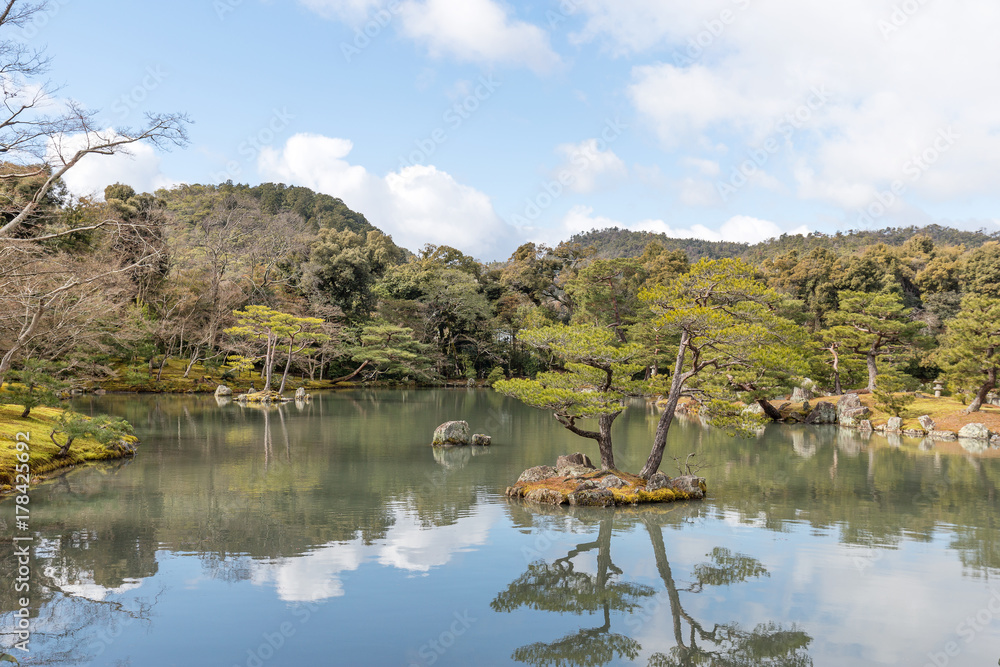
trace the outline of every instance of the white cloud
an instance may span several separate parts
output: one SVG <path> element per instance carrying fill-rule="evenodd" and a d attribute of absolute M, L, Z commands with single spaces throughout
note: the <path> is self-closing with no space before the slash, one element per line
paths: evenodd
<path fill-rule="evenodd" d="M 692 238 L 713 241 L 728 241 L 754 244 L 767 239 L 777 237 L 784 233 L 791 234 L 806 234 L 810 231 L 805 225 L 789 231 L 783 231 L 776 223 L 748 216 L 738 215 L 727 220 L 716 231 L 700 223 L 689 227 L 673 227 L 662 220 L 648 219 L 629 224 L 606 217 L 593 215 L 593 207 L 579 205 L 572 208 L 563 219 L 559 229 L 550 233 L 554 236 L 562 239 L 575 234 L 597 229 L 615 227 L 637 231 L 647 231 L 655 233 L 661 233 L 673 238 Z M 551 243 L 551 239 L 547 237 L 538 240 Z"/>
<path fill-rule="evenodd" d="M 539 73 L 549 72 L 560 64 L 560 58 L 551 48 L 547 34 L 537 26 L 511 18 L 504 6 L 492 0 L 426 0 L 422 2 L 412 0 L 401 4 L 400 13 L 403 20 L 402 33 L 427 46 L 432 56 L 454 56 L 460 60 L 485 64 L 500 63 L 524 65 Z"/>
<path fill-rule="evenodd" d="M 87 155 L 64 175 L 63 179 L 70 192 L 77 196 L 95 196 L 102 199 L 105 186 L 119 182 L 129 185 L 139 192 L 153 192 L 160 188 L 170 188 L 179 182 L 170 178 L 163 173 L 161 167 L 162 160 L 152 145 L 135 143 L 127 146 L 127 151 L 109 156 L 97 154 Z M 86 146 L 87 140 L 86 135 L 81 134 L 65 138 L 61 144 L 62 155 L 70 156 L 76 151 Z M 50 148 L 50 160 L 54 155 L 54 150 Z"/>
<path fill-rule="evenodd" d="M 298 134 L 291 137 L 280 150 L 270 147 L 262 150 L 258 162 L 258 171 L 262 179 L 304 186 L 342 199 L 351 208 L 364 214 L 373 224 L 392 236 L 396 243 L 415 250 L 426 243 L 452 246 L 480 258 L 491 259 L 506 257 L 516 243 L 513 229 L 498 217 L 488 196 L 472 187 L 458 183 L 451 175 L 432 166 L 416 165 L 379 177 L 346 160 L 353 148 L 350 140 L 310 134 Z"/>
<path fill-rule="evenodd" d="M 556 169 L 555 176 L 559 181 L 569 183 L 566 189 L 579 193 L 590 193 L 597 189 L 600 180 L 620 178 L 626 176 L 628 171 L 624 162 L 611 149 L 601 150 L 599 139 L 588 139 L 576 144 L 569 143 L 556 146 L 556 152 L 563 156 L 565 162 Z"/>
<path fill-rule="evenodd" d="M 1000 45 L 991 35 L 1000 18 L 1000 5 L 982 0 L 960 0 L 950 4 L 918 3 L 915 13 L 895 12 L 893 4 L 851 0 L 834 3 L 804 3 L 797 0 L 769 0 L 765 2 L 710 0 L 700 3 L 664 3 L 657 0 L 580 0 L 586 25 L 575 37 L 580 41 L 600 41 L 617 53 L 656 52 L 662 62 L 634 67 L 629 94 L 636 109 L 669 148 L 687 143 L 698 149 L 721 142 L 731 148 L 734 161 L 772 137 L 778 142 L 764 171 L 779 176 L 800 198 L 830 203 L 851 210 L 864 206 L 895 180 L 905 183 L 908 197 L 938 201 L 979 194 L 992 194 L 1000 184 L 1000 118 L 990 111 L 1000 106 L 1000 88 L 983 85 L 982 72 L 1000 69 Z M 914 159 L 932 148 L 939 132 L 949 129 L 960 138 L 925 170 L 913 171 Z M 780 131 L 783 117 L 798 112 L 817 86 L 828 91 L 828 98 L 807 114 L 808 118 L 790 133 Z M 729 9 L 726 25 L 717 21 Z"/>

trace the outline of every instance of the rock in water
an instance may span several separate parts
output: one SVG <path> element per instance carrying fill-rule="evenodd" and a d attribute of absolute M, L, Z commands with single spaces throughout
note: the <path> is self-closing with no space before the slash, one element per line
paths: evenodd
<path fill-rule="evenodd" d="M 868 419 L 871 415 L 871 410 L 864 406 L 848 409 L 840 413 L 839 422 L 841 426 L 857 426 L 860 422 Z"/>
<path fill-rule="evenodd" d="M 591 469 L 596 469 L 589 458 L 580 452 L 569 455 L 558 456 L 556 464 L 556 468 L 562 468 L 572 466 L 582 466 Z"/>
<path fill-rule="evenodd" d="M 705 497 L 706 479 L 691 475 L 687 475 L 672 479 L 668 487 L 681 493 L 685 494 L 688 499 L 700 499 Z"/>
<path fill-rule="evenodd" d="M 670 486 L 671 478 L 660 471 L 651 476 L 647 482 L 645 489 L 648 492 L 656 491 Z"/>
<path fill-rule="evenodd" d="M 886 432 L 897 433 L 901 432 L 902 428 L 902 418 L 898 417 L 892 417 L 888 419 L 886 427 Z"/>
<path fill-rule="evenodd" d="M 604 507 L 613 506 L 615 502 L 614 497 L 611 491 L 607 489 L 597 489 L 593 490 L 588 490 L 576 491 L 568 495 L 568 500 L 570 505 L 579 506 L 595 506 Z"/>
<path fill-rule="evenodd" d="M 491 437 L 483 434 L 473 434 L 471 444 L 475 446 L 491 446 Z"/>
<path fill-rule="evenodd" d="M 450 421 L 441 425 L 435 430 L 432 443 L 434 446 L 455 445 L 469 445 L 472 437 L 468 423 L 464 421 Z"/>
<path fill-rule="evenodd" d="M 958 438 L 957 434 L 951 431 L 934 430 L 929 433 L 929 437 L 935 440 L 944 441 L 954 441 Z"/>
<path fill-rule="evenodd" d="M 622 488 L 628 486 L 628 484 L 617 476 L 612 474 L 604 477 L 600 480 L 599 485 L 602 488 L 608 489 L 615 488 Z"/>
<path fill-rule="evenodd" d="M 304 387 L 299 387 L 296 391 L 294 395 L 295 400 L 305 400 L 306 396 L 306 391 Z"/>
<path fill-rule="evenodd" d="M 557 472 L 556 468 L 549 466 L 538 466 L 525 470 L 521 475 L 518 480 L 518 482 L 531 483 L 536 482 L 556 476 Z"/>
<path fill-rule="evenodd" d="M 984 424 L 978 423 L 973 423 L 962 427 L 958 434 L 958 438 L 981 440 L 989 441 L 991 434 Z"/>
<path fill-rule="evenodd" d="M 936 430 L 936 424 L 934 420 L 928 415 L 924 415 L 920 417 L 919 416 L 918 420 L 921 426 L 925 431 L 930 432 Z"/>
<path fill-rule="evenodd" d="M 215 396 L 217 397 L 232 396 L 233 392 L 230 388 L 224 385 L 219 384 L 215 392 Z"/>
<path fill-rule="evenodd" d="M 566 497 L 561 493 L 552 489 L 543 488 L 539 488 L 531 491 L 524 496 L 525 500 L 543 504 L 560 505 L 566 503 Z"/>
<path fill-rule="evenodd" d="M 838 421 L 842 418 L 844 413 L 849 410 L 854 409 L 861 408 L 862 406 L 860 398 L 857 394 L 845 394 L 838 400 L 837 405 Z"/>
<path fill-rule="evenodd" d="M 804 423 L 817 425 L 826 424 L 836 424 L 838 420 L 838 415 L 837 408 L 834 404 L 824 401 L 820 401 L 807 417 Z"/>

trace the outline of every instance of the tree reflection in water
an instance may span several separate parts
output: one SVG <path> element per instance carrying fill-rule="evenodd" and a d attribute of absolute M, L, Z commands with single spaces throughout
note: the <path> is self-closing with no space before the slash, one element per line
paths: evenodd
<path fill-rule="evenodd" d="M 491 606 L 496 612 L 511 612 L 520 607 L 578 615 L 600 613 L 604 622 L 598 627 L 586 628 L 553 642 L 538 642 L 515 649 L 513 660 L 541 667 L 600 666 L 617 659 L 635 660 L 643 648 L 635 638 L 612 632 L 612 611 L 631 616 L 642 609 L 658 591 L 649 586 L 620 580 L 624 572 L 612 562 L 611 539 L 616 511 L 609 511 L 600 519 L 597 540 L 578 545 L 553 563 L 535 562 L 492 601 Z M 787 630 L 774 623 L 760 624 L 752 630 L 745 630 L 735 623 L 709 625 L 694 618 L 682 605 L 681 593 L 698 594 L 707 586 L 729 586 L 770 574 L 757 559 L 720 547 L 711 551 L 711 561 L 694 566 L 691 573 L 692 582 L 687 588 L 678 588 L 668 560 L 662 531 L 654 513 L 643 512 L 640 519 L 650 537 L 657 571 L 665 588 L 663 592 L 669 604 L 675 645 L 666 653 L 654 653 L 649 660 L 650 667 L 691 667 L 705 665 L 725 667 L 805 667 L 813 663 L 806 650 L 813 638 L 794 627 Z M 576 558 L 595 549 L 597 553 L 596 575 L 577 571 Z M 628 625 L 637 630 L 642 626 L 644 614 L 630 617 Z"/>

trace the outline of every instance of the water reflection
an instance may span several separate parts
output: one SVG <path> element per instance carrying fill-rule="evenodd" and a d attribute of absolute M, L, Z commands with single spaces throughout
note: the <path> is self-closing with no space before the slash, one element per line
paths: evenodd
<path fill-rule="evenodd" d="M 599 515 L 596 539 L 576 545 L 566 555 L 551 562 L 537 560 L 490 603 L 495 612 L 511 612 L 522 607 L 550 612 L 596 615 L 603 622 L 596 627 L 587 627 L 552 642 L 537 642 L 515 649 L 511 659 L 536 666 L 596 667 L 617 660 L 636 660 L 643 647 L 635 637 L 660 607 L 669 609 L 674 645 L 668 652 L 652 653 L 648 665 L 659 667 L 693 667 L 697 665 L 729 665 L 803 667 L 813 664 L 807 649 L 813 638 L 795 627 L 785 628 L 776 623 L 763 623 L 748 631 L 735 622 L 703 621 L 687 609 L 681 594 L 699 595 L 708 587 L 732 587 L 755 578 L 771 576 L 756 558 L 721 547 L 712 548 L 709 561 L 693 566 L 686 586 L 678 586 L 668 558 L 660 521 L 663 515 L 653 511 L 621 512 L 610 510 Z M 612 560 L 612 539 L 616 516 L 642 528 L 648 533 L 657 572 L 664 587 L 659 593 L 651 586 L 622 580 L 624 572 Z M 612 613 L 623 617 L 631 634 L 612 632 Z M 592 574 L 585 555 L 592 554 L 597 563 Z M 587 514 L 576 514 L 577 519 L 588 520 Z"/>

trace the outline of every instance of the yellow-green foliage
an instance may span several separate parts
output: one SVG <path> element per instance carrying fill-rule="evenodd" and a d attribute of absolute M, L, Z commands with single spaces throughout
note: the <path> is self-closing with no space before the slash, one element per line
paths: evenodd
<path fill-rule="evenodd" d="M 689 499 L 689 495 L 676 489 L 665 488 L 650 492 L 645 491 L 646 480 L 636 475 L 616 470 L 610 471 L 597 471 L 578 477 L 555 477 L 528 483 L 518 483 L 513 486 L 507 495 L 522 498 L 537 489 L 548 489 L 566 496 L 574 492 L 582 481 L 589 479 L 598 480 L 607 474 L 614 474 L 629 485 L 625 487 L 610 489 L 616 505 L 634 505 L 650 503 L 663 503 Z M 706 490 L 702 483 L 702 491 Z"/>
<path fill-rule="evenodd" d="M 30 456 L 29 463 L 32 480 L 52 471 L 86 462 L 117 458 L 121 455 L 106 447 L 93 438 L 87 437 L 76 438 L 67 456 L 60 458 L 55 457 L 60 448 L 51 440 L 50 434 L 59 421 L 60 416 L 69 411 L 57 408 L 38 407 L 33 410 L 27 419 L 20 418 L 22 406 L 10 404 L 0 404 L 0 492 L 9 490 L 15 480 L 16 450 L 16 437 L 18 433 L 29 433 Z M 125 438 L 134 440 L 131 435 Z"/>

